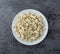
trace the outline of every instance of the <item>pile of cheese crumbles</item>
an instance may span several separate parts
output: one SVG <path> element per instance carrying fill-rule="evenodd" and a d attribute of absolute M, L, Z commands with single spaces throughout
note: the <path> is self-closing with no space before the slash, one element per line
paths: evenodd
<path fill-rule="evenodd" d="M 44 28 L 44 24 L 42 19 L 41 16 L 39 16 L 33 13 L 29 12 L 27 13 L 26 13 L 19 15 L 15 22 L 17 22 L 13 25 L 13 29 L 15 33 L 16 31 L 17 36 L 21 39 L 25 41 L 31 42 L 32 41 L 36 40 L 43 34 Z"/>

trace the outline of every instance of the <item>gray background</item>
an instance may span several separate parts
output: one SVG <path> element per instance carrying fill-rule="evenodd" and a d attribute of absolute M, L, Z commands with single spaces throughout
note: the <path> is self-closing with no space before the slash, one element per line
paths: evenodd
<path fill-rule="evenodd" d="M 60 54 L 60 0 L 0 0 L 0 54 Z M 47 35 L 47 36 L 44 41 L 43 40 L 40 44 L 33 46 L 26 46 L 19 43 L 14 37 L 12 33 L 11 28 L 12 21 L 15 15 L 20 11 L 26 9 L 28 9 L 29 8 L 35 9 L 42 12 L 46 17 L 48 21 L 49 25 L 49 31 Z"/>

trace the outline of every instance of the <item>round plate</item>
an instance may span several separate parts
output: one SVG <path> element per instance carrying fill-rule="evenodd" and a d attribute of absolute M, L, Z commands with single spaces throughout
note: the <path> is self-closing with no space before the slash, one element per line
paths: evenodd
<path fill-rule="evenodd" d="M 41 16 L 42 19 L 45 26 L 45 30 L 41 37 L 36 40 L 31 42 L 27 42 L 22 40 L 18 37 L 17 36 L 17 35 L 14 31 L 12 26 L 12 32 L 17 41 L 18 41 L 23 44 L 26 45 L 35 45 L 43 41 L 47 34 L 48 30 L 48 23 L 46 17 L 40 12 L 34 9 L 26 9 L 20 12 L 15 16 L 13 20 L 12 25 L 16 23 L 15 22 L 19 15 L 20 15 L 27 12 L 31 12 L 36 14 L 37 15 Z"/>

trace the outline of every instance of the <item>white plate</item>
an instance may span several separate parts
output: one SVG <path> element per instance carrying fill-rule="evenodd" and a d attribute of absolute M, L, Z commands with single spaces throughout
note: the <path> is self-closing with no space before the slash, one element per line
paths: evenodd
<path fill-rule="evenodd" d="M 12 24 L 13 25 L 18 17 L 20 15 L 27 12 L 31 12 L 36 14 L 37 15 L 41 16 L 43 20 L 45 26 L 45 30 L 43 34 L 40 38 L 35 41 L 31 42 L 27 42 L 22 40 L 18 37 L 17 36 L 17 35 L 14 31 L 12 27 L 12 32 L 17 41 L 18 41 L 23 44 L 26 45 L 35 45 L 41 42 L 42 41 L 43 41 L 47 34 L 48 30 L 48 23 L 45 16 L 40 12 L 34 9 L 26 9 L 22 11 L 17 14 L 14 18 Z"/>

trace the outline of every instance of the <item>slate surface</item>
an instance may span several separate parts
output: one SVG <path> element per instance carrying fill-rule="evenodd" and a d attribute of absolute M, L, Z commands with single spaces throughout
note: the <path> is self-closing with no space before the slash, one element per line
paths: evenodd
<path fill-rule="evenodd" d="M 60 0 L 0 0 L 0 54 L 60 54 Z M 35 9 L 42 12 L 46 17 L 48 21 L 49 25 L 49 31 L 47 36 L 44 41 L 37 45 L 33 46 L 26 46 L 19 43 L 14 37 L 11 30 L 11 24 L 14 17 L 18 12 L 24 9 L 28 9 L 29 8 Z"/>

